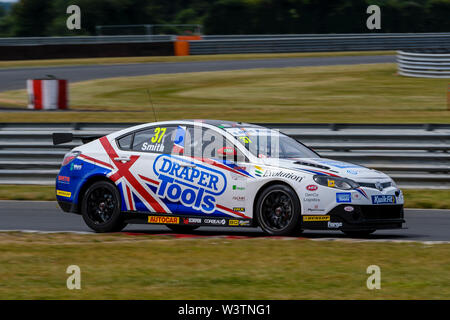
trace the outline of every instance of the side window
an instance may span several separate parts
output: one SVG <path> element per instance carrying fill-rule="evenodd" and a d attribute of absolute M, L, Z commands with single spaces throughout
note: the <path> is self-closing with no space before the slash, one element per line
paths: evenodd
<path fill-rule="evenodd" d="M 131 146 L 133 135 L 133 133 L 131 133 L 117 140 L 117 143 L 120 149 L 125 150 L 131 150 Z"/>
<path fill-rule="evenodd" d="M 191 155 L 197 157 L 231 161 L 238 162 L 244 162 L 246 158 L 235 145 L 218 132 L 207 128 L 203 128 L 199 126 L 189 127 L 188 126 L 186 134 L 185 155 Z"/>
<path fill-rule="evenodd" d="M 154 127 L 141 131 L 135 132 L 134 139 L 132 149 L 134 151 L 149 152 L 156 153 L 164 153 L 171 154 L 177 130 L 177 126 L 164 126 L 162 127 Z"/>

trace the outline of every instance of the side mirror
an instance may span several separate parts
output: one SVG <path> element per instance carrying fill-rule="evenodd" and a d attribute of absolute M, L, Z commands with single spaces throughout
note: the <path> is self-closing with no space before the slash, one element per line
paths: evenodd
<path fill-rule="evenodd" d="M 219 149 L 218 150 L 218 155 L 227 156 L 233 156 L 237 155 L 237 152 L 235 148 L 231 147 L 223 147 Z"/>

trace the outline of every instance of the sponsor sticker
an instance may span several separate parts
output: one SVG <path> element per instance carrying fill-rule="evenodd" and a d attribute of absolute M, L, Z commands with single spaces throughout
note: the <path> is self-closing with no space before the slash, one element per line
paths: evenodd
<path fill-rule="evenodd" d="M 227 182 L 225 175 L 220 171 L 198 164 L 191 166 L 191 162 L 174 156 L 166 155 L 159 155 L 153 164 L 153 169 L 160 182 L 158 187 L 157 194 L 160 198 L 165 198 L 171 201 L 176 202 L 180 201 L 184 205 L 207 213 L 214 212 L 216 205 L 216 196 L 220 195 L 226 190 Z"/>
<path fill-rule="evenodd" d="M 304 177 L 288 172 L 280 171 L 276 171 L 266 170 L 264 173 L 263 177 L 280 177 L 290 179 L 294 181 L 300 182 L 303 178 Z"/>
<path fill-rule="evenodd" d="M 70 183 L 70 177 L 66 176 L 60 176 L 59 174 L 58 179 L 58 181 L 64 183 Z"/>
<path fill-rule="evenodd" d="M 347 202 L 351 202 L 351 193 L 336 193 L 336 202 L 340 203 Z"/>
<path fill-rule="evenodd" d="M 224 225 L 226 224 L 226 220 L 224 219 L 213 219 L 207 218 L 209 219 L 205 219 L 204 218 L 203 223 L 207 224 L 216 225 Z"/>
<path fill-rule="evenodd" d="M 179 222 L 179 217 L 158 216 L 148 216 L 148 223 L 152 223 L 169 224 L 178 224 Z"/>
<path fill-rule="evenodd" d="M 239 220 L 239 225 L 242 226 L 248 226 L 250 225 L 250 221 L 248 220 Z"/>
<path fill-rule="evenodd" d="M 70 165 L 70 171 L 74 171 L 75 170 L 77 171 L 82 169 L 82 165 L 80 164 L 74 164 L 73 161 Z"/>
<path fill-rule="evenodd" d="M 234 190 L 241 190 L 239 191 L 245 190 L 245 187 L 237 186 L 238 185 L 233 185 L 232 188 Z"/>
<path fill-rule="evenodd" d="M 346 212 L 353 212 L 354 211 L 354 207 L 352 206 L 345 206 L 344 209 Z"/>
<path fill-rule="evenodd" d="M 243 196 L 234 196 L 233 195 L 232 200 L 239 201 L 245 201 L 245 197 Z"/>
<path fill-rule="evenodd" d="M 310 185 L 306 186 L 306 189 L 310 191 L 314 191 L 318 189 L 318 186 L 316 185 Z"/>
<path fill-rule="evenodd" d="M 372 203 L 375 204 L 394 204 L 396 203 L 396 199 L 395 195 L 376 195 L 372 196 Z"/>
<path fill-rule="evenodd" d="M 335 187 L 335 180 L 328 180 L 328 187 Z"/>
<path fill-rule="evenodd" d="M 305 216 L 303 216 L 303 221 L 328 221 L 330 220 L 330 216 L 328 215 L 321 215 L 317 216 L 307 215 Z"/>
<path fill-rule="evenodd" d="M 239 220 L 229 220 L 229 225 L 232 226 L 238 226 L 239 224 Z"/>
<path fill-rule="evenodd" d="M 183 224 L 201 224 L 202 222 L 201 218 L 183 218 Z"/>
<path fill-rule="evenodd" d="M 61 190 L 57 190 L 56 193 L 57 196 L 65 197 L 70 198 L 71 196 L 71 192 Z"/>
<path fill-rule="evenodd" d="M 334 222 L 328 221 L 328 228 L 332 229 L 336 229 L 342 227 L 343 223 L 342 225 L 342 222 Z"/>
<path fill-rule="evenodd" d="M 245 208 L 243 207 L 233 207 L 233 211 L 241 212 L 245 212 Z"/>

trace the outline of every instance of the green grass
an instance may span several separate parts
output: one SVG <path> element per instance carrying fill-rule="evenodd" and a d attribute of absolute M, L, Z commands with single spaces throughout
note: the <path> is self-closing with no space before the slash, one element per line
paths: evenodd
<path fill-rule="evenodd" d="M 100 58 L 66 59 L 30 60 L 6 61 L 0 61 L 0 68 L 14 68 L 37 67 L 64 66 L 89 65 L 131 64 L 136 63 L 169 62 L 185 62 L 208 61 L 231 60 L 267 59 L 280 58 L 292 58 L 313 57 L 358 56 L 381 55 L 393 55 L 396 51 L 354 51 L 352 52 L 320 52 L 298 53 L 263 54 L 230 54 L 208 55 L 180 56 L 157 56 L 135 57 Z"/>
<path fill-rule="evenodd" d="M 166 237 L 132 236 L 123 234 L 107 235 L 83 235 L 57 234 L 47 235 L 12 233 L 1 233 L 0 238 L 0 299 L 450 299 L 450 257 L 448 244 L 426 245 L 415 243 L 372 243 L 318 242 L 307 240 L 247 239 L 215 239 L 179 240 Z M 81 269 L 81 290 L 67 290 L 66 285 L 66 268 L 70 265 L 78 265 Z M 368 265 L 378 265 L 381 269 L 381 290 L 368 290 L 366 286 Z"/>
<path fill-rule="evenodd" d="M 444 189 L 432 190 L 430 189 L 403 189 L 405 200 L 405 207 L 410 208 L 419 208 L 442 209 L 450 209 L 450 189 Z M 21 185 L 0 185 L 0 200 L 42 200 L 55 201 L 55 190 L 53 186 Z"/>
<path fill-rule="evenodd" d="M 307 67 L 171 74 L 96 80 L 70 84 L 71 112 L 16 112 L 0 113 L 3 122 L 33 121 L 58 122 L 62 121 L 139 122 L 153 121 L 153 115 L 149 106 L 146 90 L 150 88 L 158 115 L 158 120 L 189 118 L 215 118 L 253 122 L 279 122 L 410 123 L 450 123 L 450 112 L 447 108 L 447 93 L 448 79 L 423 79 L 397 76 L 395 64 L 362 65 Z M 21 106 L 26 105 L 27 97 L 24 89 L 0 93 L 0 105 Z"/>

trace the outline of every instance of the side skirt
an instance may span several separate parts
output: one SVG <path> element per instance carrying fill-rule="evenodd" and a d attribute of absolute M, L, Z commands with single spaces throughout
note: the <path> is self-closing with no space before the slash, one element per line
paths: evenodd
<path fill-rule="evenodd" d="M 220 217 L 214 217 L 178 215 L 168 214 L 142 212 L 131 212 L 121 212 L 124 218 L 124 222 L 131 224 L 153 224 L 160 225 L 162 224 L 167 225 L 172 224 L 176 225 L 197 226 L 201 226 L 232 227 L 253 227 L 254 222 L 253 219 L 244 219 Z"/>

